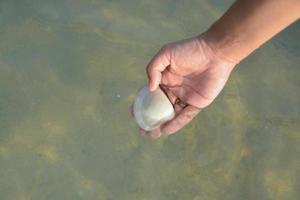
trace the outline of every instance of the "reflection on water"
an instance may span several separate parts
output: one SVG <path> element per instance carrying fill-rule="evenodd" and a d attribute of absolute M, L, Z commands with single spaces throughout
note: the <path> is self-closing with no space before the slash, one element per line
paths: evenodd
<path fill-rule="evenodd" d="M 295 24 L 244 61 L 234 73 L 220 97 L 195 120 L 178 135 L 157 140 L 139 137 L 135 123 L 127 118 L 127 110 L 137 90 L 147 81 L 144 68 L 150 58 L 163 43 L 191 36 L 204 30 L 230 6 L 231 1 L 171 1 L 148 0 L 144 1 L 93 1 L 57 1 L 53 3 L 46 1 L 7 1 L 0 1 L 0 126 L 0 199 L 130 199 L 145 200 L 188 199 L 198 200 L 223 199 L 300 199 L 300 78 L 299 74 L 300 48 L 299 38 L 300 23 Z"/>

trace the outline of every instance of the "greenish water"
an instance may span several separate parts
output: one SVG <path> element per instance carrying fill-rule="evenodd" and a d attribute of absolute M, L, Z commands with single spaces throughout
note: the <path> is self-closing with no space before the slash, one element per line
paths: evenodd
<path fill-rule="evenodd" d="M 232 1 L 203 0 L 173 1 L 146 0 L 142 1 L 102 0 L 63 0 L 59 1 L 1 0 L 0 5 L 0 200 L 66 200 L 70 199 L 131 200 L 187 200 L 296 199 L 300 197 L 300 22 L 294 24 L 260 49 L 239 65 L 218 99 L 177 135 L 156 140 L 139 136 L 134 122 L 128 118 L 128 108 L 137 90 L 146 83 L 145 67 L 150 58 L 164 43 L 192 36 L 203 31 L 226 10 Z"/>

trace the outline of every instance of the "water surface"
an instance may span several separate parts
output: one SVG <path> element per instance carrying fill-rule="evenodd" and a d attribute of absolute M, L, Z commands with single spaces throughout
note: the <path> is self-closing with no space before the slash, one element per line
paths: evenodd
<path fill-rule="evenodd" d="M 156 140 L 139 136 L 134 122 L 128 118 L 127 110 L 137 90 L 146 83 L 145 66 L 154 53 L 165 43 L 192 36 L 203 31 L 226 10 L 233 1 L 202 0 L 174 1 L 144 0 L 116 1 L 100 0 L 73 1 L 1 0 L 0 6 L 0 199 L 7 200 L 67 200 L 84 199 L 119 200 L 160 200 L 189 199 L 194 200 L 287 199 L 300 199 L 300 40 L 300 22 L 294 24 L 241 63 L 235 71 L 218 99 L 177 135 Z"/>

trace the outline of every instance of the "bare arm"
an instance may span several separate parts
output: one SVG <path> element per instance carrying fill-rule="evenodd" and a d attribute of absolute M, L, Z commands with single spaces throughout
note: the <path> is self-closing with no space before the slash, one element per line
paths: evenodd
<path fill-rule="evenodd" d="M 286 27 L 295 21 L 300 18 L 300 0 L 238 0 L 233 5 L 218 21 L 214 23 L 208 31 L 204 35 L 204 37 L 209 46 L 218 52 L 222 56 L 237 63 L 247 56 L 253 51 Z"/>

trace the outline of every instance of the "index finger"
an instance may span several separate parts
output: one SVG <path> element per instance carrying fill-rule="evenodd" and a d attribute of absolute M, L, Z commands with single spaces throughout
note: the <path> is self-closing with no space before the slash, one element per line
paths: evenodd
<path fill-rule="evenodd" d="M 147 72 L 149 80 L 149 85 L 150 91 L 154 91 L 158 86 L 160 84 L 162 73 L 165 69 L 167 67 L 170 65 L 170 58 L 168 50 L 166 47 L 163 47 L 152 59 L 148 65 L 147 68 Z"/>

